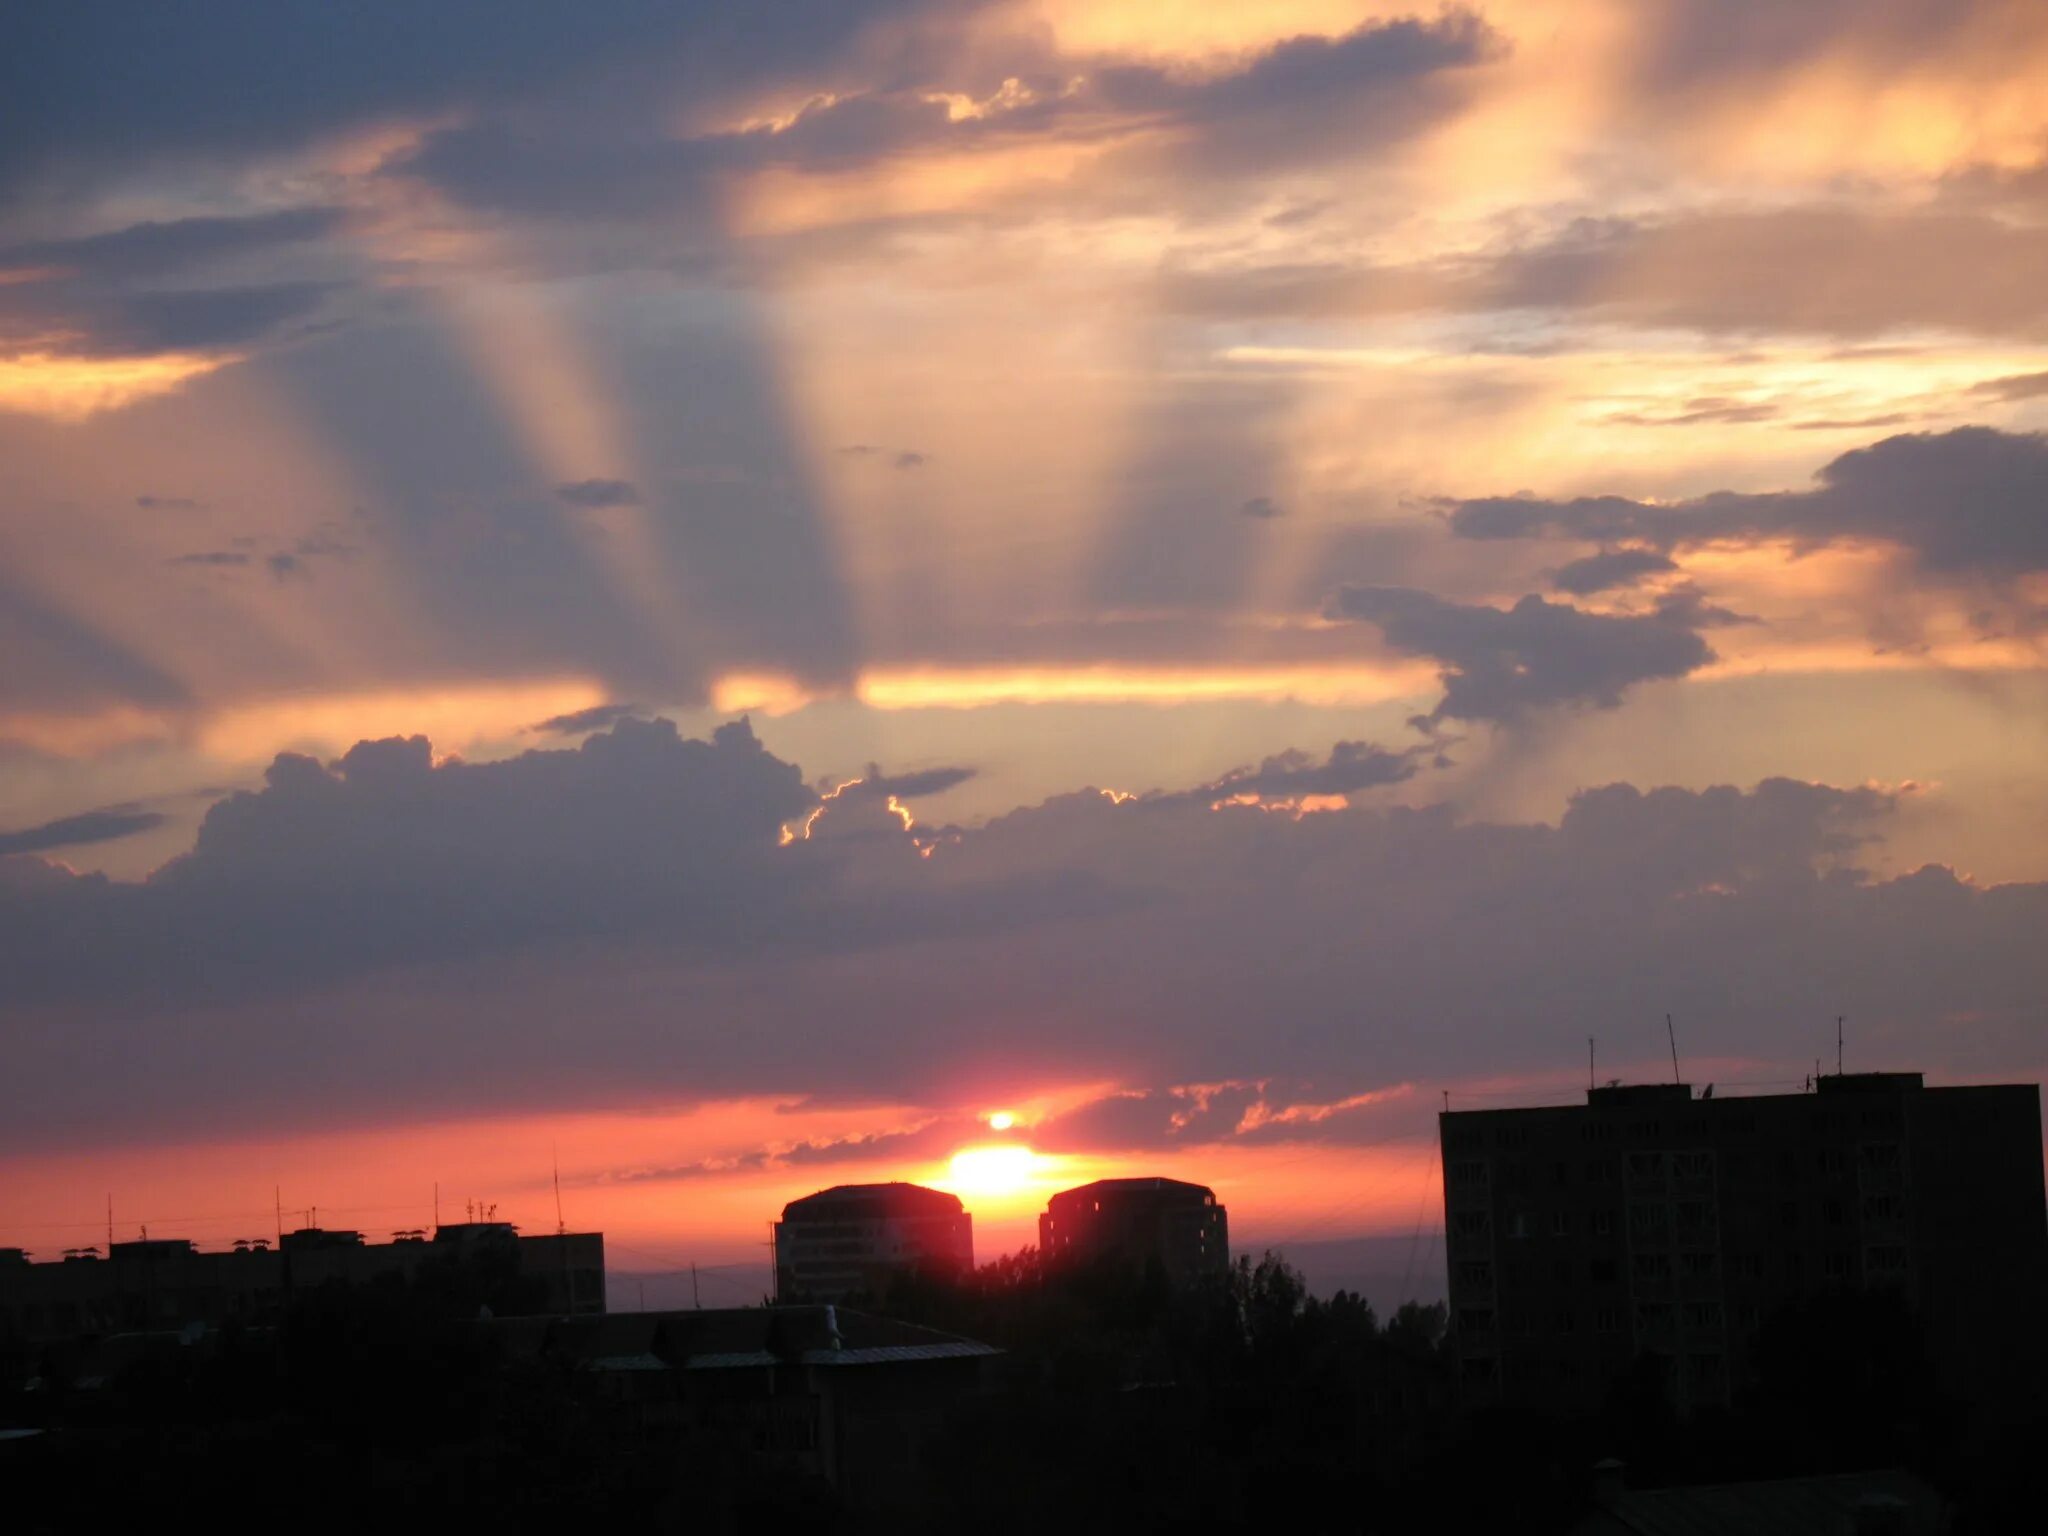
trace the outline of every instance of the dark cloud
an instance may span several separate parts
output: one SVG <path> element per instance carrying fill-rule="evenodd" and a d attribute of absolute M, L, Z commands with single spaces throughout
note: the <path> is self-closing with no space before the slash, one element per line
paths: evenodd
<path fill-rule="evenodd" d="M 638 487 L 631 482 L 620 479 L 596 478 L 556 485 L 554 494 L 565 504 L 587 509 L 602 509 L 641 505 L 642 500 Z"/>
<path fill-rule="evenodd" d="M 248 553 L 237 551 L 199 551 L 182 554 L 171 558 L 166 563 L 176 566 L 187 566 L 225 568 L 237 568 L 249 566 L 252 558 Z"/>
<path fill-rule="evenodd" d="M 1528 594 L 1508 610 L 1449 602 L 1417 589 L 1346 585 L 1326 604 L 1326 617 L 1373 622 L 1394 650 L 1441 661 L 1444 696 L 1429 718 L 1510 721 L 1540 707 L 1567 703 L 1616 708 L 1628 687 L 1646 681 L 1683 677 L 1709 664 L 1715 655 L 1697 631 L 1707 617 L 1694 602 L 1669 597 L 1641 615 L 1595 614 Z"/>
<path fill-rule="evenodd" d="M 135 504 L 139 509 L 183 512 L 198 510 L 204 505 L 195 499 L 183 497 L 163 496 L 145 493 L 134 497 Z"/>
<path fill-rule="evenodd" d="M 312 573 L 304 558 L 296 553 L 278 552 L 265 557 L 264 564 L 273 579 L 281 582 L 289 580 L 310 580 Z"/>
<path fill-rule="evenodd" d="M 200 351 L 229 349 L 262 340 L 293 327 L 304 328 L 339 287 L 334 283 L 296 281 L 196 289 L 131 291 L 63 283 L 0 284 L 0 340 L 9 332 L 30 337 L 61 332 L 66 351 L 88 355 L 122 355 L 166 351 Z"/>
<path fill-rule="evenodd" d="M 1368 742 L 1340 741 L 1334 744 L 1326 760 L 1318 763 L 1309 754 L 1293 749 L 1264 758 L 1257 766 L 1234 769 L 1210 783 L 1182 793 L 1178 797 L 1212 802 L 1240 795 L 1253 795 L 1265 800 L 1291 800 L 1306 796 L 1338 796 L 1403 782 L 1415 776 L 1423 748 L 1390 751 Z"/>
<path fill-rule="evenodd" d="M 165 818 L 160 814 L 125 805 L 77 814 L 12 832 L 0 832 L 0 857 L 38 853 L 70 847 L 109 842 L 160 826 Z"/>
<path fill-rule="evenodd" d="M 819 71 L 878 18 L 914 14 L 920 6 L 888 0 L 789 0 L 768 17 L 746 0 L 620 4 L 570 22 L 543 0 L 447 0 L 427 11 L 401 0 L 369 0 L 344 8 L 283 9 L 254 0 L 222 0 L 200 18 L 139 0 L 9 15 L 0 35 L 0 98 L 11 102 L 10 131 L 0 143 L 0 188 L 70 176 L 100 177 L 197 159 L 233 163 L 290 151 L 341 129 L 456 110 L 516 109 L 546 95 L 576 101 L 591 116 L 681 96 L 711 97 Z"/>
<path fill-rule="evenodd" d="M 1552 585 L 1556 590 L 1578 596 L 1638 585 L 1647 577 L 1674 572 L 1677 564 L 1666 556 L 1651 550 L 1620 549 L 1605 551 L 1570 562 L 1552 573 Z"/>
<path fill-rule="evenodd" d="M 644 717 L 647 712 L 642 706 L 631 703 L 606 703 L 539 721 L 526 728 L 530 733 L 570 735 L 607 730 L 621 721 Z"/>
<path fill-rule="evenodd" d="M 914 450 L 901 450 L 892 459 L 892 467 L 901 470 L 910 470 L 923 467 L 928 461 L 928 456 L 922 452 Z"/>
<path fill-rule="evenodd" d="M 1302 36 L 1282 41 L 1228 69 L 1204 74 L 1050 52 L 1031 33 L 1013 33 L 997 58 L 905 55 L 885 86 L 821 91 L 787 123 L 678 139 L 668 134 L 658 113 L 639 118 L 479 120 L 440 130 L 393 168 L 476 206 L 577 218 L 645 218 L 651 209 L 670 224 L 712 204 L 722 178 L 775 166 L 818 172 L 845 169 L 913 152 L 963 152 L 1036 138 L 1071 137 L 1104 144 L 1135 135 L 1171 133 L 1172 147 L 1147 146 L 1116 168 L 1143 176 L 1161 157 L 1182 175 L 1232 178 L 1339 156 L 1413 132 L 1454 105 L 1453 77 L 1502 53 L 1503 39 L 1470 11 L 1450 11 L 1435 19 L 1367 23 L 1337 38 Z M 983 111 L 956 117 L 943 97 L 985 77 Z"/>
<path fill-rule="evenodd" d="M 0 1083 L 3 1134 L 40 1142 L 215 1123 L 230 1102 L 245 1125 L 447 1110 L 454 1083 L 470 1108 L 815 1092 L 940 1108 L 894 1134 L 915 1136 L 958 1109 L 1087 1081 L 1225 1086 L 1118 1094 L 1044 1134 L 1076 1147 L 1095 1135 L 1133 1146 L 1175 1135 L 1370 1136 L 1368 1091 L 1465 1075 L 1537 1071 L 1576 1057 L 1595 1018 L 1605 1047 L 1640 1019 L 1646 1059 L 1663 1048 L 1657 1018 L 1675 1010 L 1703 1051 L 1784 1055 L 1787 1019 L 1857 1015 L 1873 1055 L 1934 1067 L 1945 1054 L 2039 1039 L 2048 885 L 1979 888 L 1937 868 L 1886 880 L 1864 872 L 1895 801 L 1883 792 L 1772 780 L 1747 791 L 1607 788 L 1578 795 L 1559 825 L 1506 825 L 1402 808 L 1294 818 L 1185 798 L 1067 794 L 954 835 L 920 858 L 910 832 L 781 845 L 781 828 L 820 803 L 740 725 L 689 743 L 663 723 L 625 722 L 574 751 L 530 752 L 498 764 L 435 763 L 424 740 L 363 743 L 332 765 L 280 756 L 261 788 L 212 807 L 193 851 L 141 885 L 77 875 L 26 856 L 0 860 L 0 966 L 10 993 L 10 1071 Z"/>
<path fill-rule="evenodd" d="M 340 208 L 306 207 L 247 217 L 202 217 L 141 223 L 93 235 L 0 247 L 0 270 L 53 271 L 57 276 L 129 281 L 159 277 L 197 265 L 322 238 L 338 230 L 344 215 Z"/>
<path fill-rule="evenodd" d="M 1942 434 L 1901 434 L 1843 454 L 1820 469 L 1811 490 L 1756 494 L 1722 492 L 1670 505 L 1652 505 L 1612 496 L 1557 501 L 1523 498 L 1483 498 L 1453 503 L 1448 524 L 1461 538 L 1547 538 L 1628 542 L 1668 551 L 1721 541 L 1784 539 L 1809 548 L 1839 542 L 1883 542 L 1900 546 L 1923 572 L 1944 576 L 1971 575 L 2003 580 L 2048 569 L 2048 436 L 1965 426 Z"/>
<path fill-rule="evenodd" d="M 976 768 L 960 766 L 945 766 L 896 774 L 884 774 L 877 764 L 869 763 L 858 783 L 841 792 L 880 798 L 896 797 L 907 798 L 936 796 L 976 777 Z"/>
<path fill-rule="evenodd" d="M 1243 502 L 1238 509 L 1240 515 L 1257 520 L 1273 519 L 1283 515 L 1283 509 L 1269 496 L 1261 495 L 1252 497 Z"/>

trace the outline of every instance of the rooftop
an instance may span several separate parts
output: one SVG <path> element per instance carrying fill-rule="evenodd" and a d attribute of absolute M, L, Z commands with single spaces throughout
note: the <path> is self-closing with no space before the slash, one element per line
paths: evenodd
<path fill-rule="evenodd" d="M 957 1195 L 906 1182 L 885 1183 L 835 1186 L 789 1202 L 782 1211 L 784 1221 L 867 1219 L 896 1216 L 939 1216 L 960 1214 L 964 1209 Z"/>

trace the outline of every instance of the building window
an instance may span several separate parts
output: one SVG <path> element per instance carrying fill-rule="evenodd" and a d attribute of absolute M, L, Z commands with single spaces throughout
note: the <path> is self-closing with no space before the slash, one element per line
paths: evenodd
<path fill-rule="evenodd" d="M 1676 1176 L 1683 1179 L 1702 1179 L 1711 1177 L 1713 1169 L 1711 1153 L 1702 1151 L 1675 1152 L 1672 1157 L 1673 1170 Z"/>
<path fill-rule="evenodd" d="M 1553 1323 L 1554 1331 L 1560 1334 L 1573 1334 L 1576 1329 L 1576 1314 L 1571 1308 L 1560 1309 L 1554 1314 Z"/>
<path fill-rule="evenodd" d="M 1512 1239 L 1527 1239 L 1533 1235 L 1534 1225 L 1532 1214 L 1526 1211 L 1515 1211 L 1509 1215 L 1508 1236 Z"/>
<path fill-rule="evenodd" d="M 1902 1148 L 1896 1143 L 1865 1143 L 1860 1147 L 1859 1158 L 1862 1169 L 1872 1172 L 1896 1172 L 1902 1167 Z"/>
<path fill-rule="evenodd" d="M 1489 1172 L 1487 1163 L 1481 1160 L 1466 1160 L 1454 1164 L 1451 1171 L 1453 1184 L 1457 1186 L 1479 1188 L 1489 1184 Z"/>
<path fill-rule="evenodd" d="M 1882 1245 L 1868 1248 L 1865 1253 L 1866 1276 L 1873 1279 L 1895 1278 L 1904 1274 L 1907 1267 L 1907 1253 L 1905 1247 L 1894 1245 Z"/>
<path fill-rule="evenodd" d="M 1715 1211 L 1711 1202 L 1695 1200 L 1680 1202 L 1677 1208 L 1678 1225 L 1682 1228 L 1696 1231 L 1711 1229 L 1715 1226 Z"/>
<path fill-rule="evenodd" d="M 1478 1238 L 1490 1236 L 1491 1228 L 1491 1213 L 1486 1209 L 1457 1211 L 1453 1215 L 1453 1231 L 1457 1236 L 1465 1238 Z"/>
<path fill-rule="evenodd" d="M 1563 1187 L 1568 1183 L 1568 1165 L 1563 1161 L 1558 1161 L 1553 1164 L 1553 1176 L 1552 1181 L 1554 1186 Z"/>
<path fill-rule="evenodd" d="M 1493 1268 L 1491 1262 L 1486 1260 L 1466 1260 L 1459 1264 L 1459 1278 L 1462 1285 L 1482 1289 L 1491 1287 L 1493 1283 Z"/>
<path fill-rule="evenodd" d="M 1664 1176 L 1664 1158 L 1661 1152 L 1650 1151 L 1646 1152 L 1632 1152 L 1628 1154 L 1628 1173 L 1631 1180 L 1639 1182 L 1659 1182 Z"/>
<path fill-rule="evenodd" d="M 1847 1161 L 1846 1154 L 1841 1148 L 1829 1148 L 1822 1151 L 1819 1158 L 1820 1170 L 1825 1176 L 1836 1177 L 1843 1175 L 1847 1170 Z"/>
<path fill-rule="evenodd" d="M 1619 1307 L 1607 1306 L 1596 1309 L 1594 1319 L 1596 1331 L 1606 1335 L 1621 1332 L 1623 1314 Z"/>
<path fill-rule="evenodd" d="M 1823 1203 L 1823 1211 L 1826 1224 L 1832 1227 L 1842 1226 L 1845 1221 L 1845 1207 L 1843 1202 L 1836 1198 L 1828 1198 Z"/>
<path fill-rule="evenodd" d="M 1837 1250 L 1826 1253 L 1824 1261 L 1824 1273 L 1829 1280 L 1845 1280 L 1849 1277 L 1851 1270 L 1850 1254 L 1844 1251 Z"/>
<path fill-rule="evenodd" d="M 1662 1204 L 1637 1203 L 1631 1206 L 1629 1214 L 1631 1237 L 1638 1241 L 1665 1241 L 1668 1235 L 1668 1211 Z"/>
<path fill-rule="evenodd" d="M 1551 1213 L 1549 1228 L 1551 1237 L 1556 1238 L 1568 1237 L 1571 1232 L 1571 1217 L 1569 1212 L 1559 1210 Z"/>
<path fill-rule="evenodd" d="M 1891 1193 L 1865 1194 L 1861 1201 L 1862 1219 L 1867 1222 L 1879 1223 L 1892 1222 L 1902 1219 L 1904 1214 L 1904 1202 L 1900 1196 Z"/>
<path fill-rule="evenodd" d="M 1723 1321 L 1719 1302 L 1703 1301 L 1687 1303 L 1685 1310 L 1685 1321 L 1688 1328 L 1704 1330 L 1718 1329 Z"/>
<path fill-rule="evenodd" d="M 1672 1274 L 1671 1257 L 1667 1252 L 1635 1253 L 1631 1258 L 1631 1274 L 1633 1279 L 1639 1282 L 1669 1281 Z"/>
<path fill-rule="evenodd" d="M 1763 1272 L 1763 1262 L 1762 1255 L 1757 1253 L 1738 1253 L 1730 1257 L 1730 1271 L 1735 1278 L 1745 1280 L 1761 1280 Z"/>
<path fill-rule="evenodd" d="M 1573 1277 L 1573 1265 L 1569 1259 L 1558 1259 L 1553 1266 L 1553 1280 L 1560 1285 L 1569 1285 Z"/>
<path fill-rule="evenodd" d="M 1718 1269 L 1717 1256 L 1713 1251 L 1689 1251 L 1682 1255 L 1681 1263 L 1682 1273 L 1689 1279 L 1702 1279 L 1714 1277 Z"/>
<path fill-rule="evenodd" d="M 1593 1212 L 1591 1223 L 1593 1235 L 1597 1237 L 1612 1237 L 1614 1224 L 1613 1212 L 1605 1210 Z"/>
<path fill-rule="evenodd" d="M 1617 1265 L 1612 1259 L 1596 1259 L 1589 1262 L 1588 1277 L 1591 1282 L 1597 1284 L 1611 1284 L 1617 1280 Z"/>

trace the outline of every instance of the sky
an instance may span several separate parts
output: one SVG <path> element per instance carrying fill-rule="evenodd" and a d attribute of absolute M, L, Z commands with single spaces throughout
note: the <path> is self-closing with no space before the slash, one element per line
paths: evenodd
<path fill-rule="evenodd" d="M 529 0 L 137 3 L 8 8 L 0 53 L 0 1239 L 44 1255 L 143 1227 L 212 1245 L 311 1220 L 381 1233 L 487 1206 L 531 1229 L 603 1227 L 617 1268 L 703 1267 L 745 1297 L 780 1203 L 833 1182 L 912 1177 L 963 1193 L 983 1258 L 1026 1244 L 1048 1192 L 1106 1174 L 1162 1172 L 1215 1186 L 1241 1247 L 1421 1233 L 1440 1223 L 1437 1111 L 1571 1100 L 1588 1076 L 1668 1073 L 1667 1013 L 1688 1079 L 1727 1092 L 1797 1091 L 1845 1030 L 1845 1064 L 1957 1082 L 2041 1079 L 2048 1059 L 2048 14 L 2035 0 L 1506 0 L 1434 10 L 1332 0 L 795 0 L 556 7 Z"/>

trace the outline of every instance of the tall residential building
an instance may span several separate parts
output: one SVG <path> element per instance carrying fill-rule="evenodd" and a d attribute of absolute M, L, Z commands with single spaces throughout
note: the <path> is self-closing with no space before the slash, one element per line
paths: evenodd
<path fill-rule="evenodd" d="M 1449 1112 L 1440 1116 L 1452 1324 L 1462 1374 L 1470 1387 L 1548 1403 L 1562 1410 L 1593 1409 L 1644 1354 L 1665 1357 L 1669 1393 L 1680 1407 L 1725 1403 L 1752 1376 L 1760 1327 L 1780 1308 L 1860 1289 L 1896 1288 L 1921 1317 L 1932 1364 L 1948 1389 L 1965 1396 L 1997 1388 L 2021 1331 L 2038 1325 L 2048 1264 L 2039 1091 L 2036 1085 L 1926 1088 L 1918 1072 L 1820 1076 L 1811 1093 L 1711 1098 L 1680 1084 L 1591 1088 L 1584 1106 Z"/>
<path fill-rule="evenodd" d="M 1156 1262 L 1175 1285 L 1228 1272 L 1230 1262 L 1226 1210 L 1207 1187 L 1164 1177 L 1106 1179 L 1054 1195 L 1039 1220 L 1041 1254 L 1051 1263 L 1122 1261 L 1142 1268 Z"/>
<path fill-rule="evenodd" d="M 774 1255 L 778 1301 L 837 1301 L 850 1296 L 882 1294 L 896 1277 L 912 1271 L 949 1275 L 963 1274 L 973 1268 L 972 1220 L 957 1196 L 909 1183 L 836 1186 L 788 1203 L 774 1229 Z"/>

